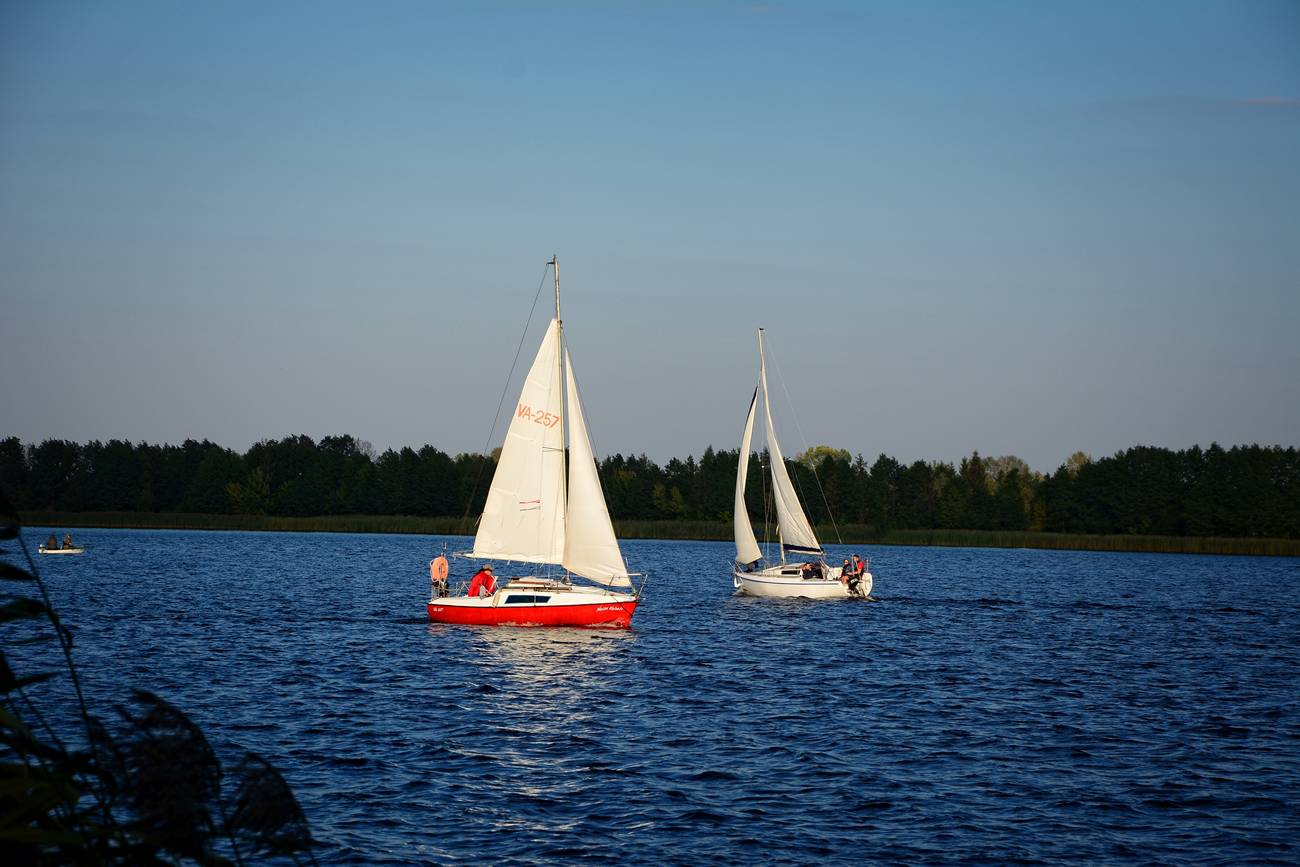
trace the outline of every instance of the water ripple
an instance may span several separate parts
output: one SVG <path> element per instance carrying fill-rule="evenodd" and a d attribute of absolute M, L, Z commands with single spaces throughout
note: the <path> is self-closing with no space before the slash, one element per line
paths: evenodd
<path fill-rule="evenodd" d="M 149 686 L 187 710 L 224 757 L 254 748 L 279 766 L 298 793 L 328 864 L 595 863 L 1060 863 L 1293 864 L 1300 835 L 1300 702 L 1294 686 L 1300 679 L 1300 562 L 1281 559 L 902 548 L 872 550 L 877 600 L 860 604 L 736 598 L 725 570 L 730 546 L 710 543 L 629 542 L 628 559 L 654 576 L 631 631 L 472 629 L 428 624 L 423 616 L 425 566 L 437 539 L 392 536 L 82 531 L 90 555 L 41 564 L 65 620 L 73 624 L 87 689 L 105 706 L 134 685 Z"/>

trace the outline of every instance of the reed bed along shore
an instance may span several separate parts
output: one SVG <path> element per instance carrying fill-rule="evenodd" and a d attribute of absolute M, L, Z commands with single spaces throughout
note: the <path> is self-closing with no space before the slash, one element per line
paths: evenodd
<path fill-rule="evenodd" d="M 445 535 L 465 535 L 474 533 L 474 519 L 449 517 L 349 515 L 301 517 L 188 513 L 106 512 L 59 513 L 55 512 L 24 512 L 21 516 L 24 526 L 83 528 L 206 530 L 272 531 L 289 532 L 394 533 Z"/>
<path fill-rule="evenodd" d="M 1132 552 L 1286 556 L 1300 556 L 1300 539 L 1193 537 L 1141 535 L 1097 535 L 1037 532 L 942 529 L 880 531 L 865 525 L 818 526 L 818 536 L 826 543 L 963 547 L 1024 548 Z M 21 517 L 27 526 L 63 528 L 95 527 L 110 528 L 426 534 L 431 535 L 468 535 L 474 533 L 474 518 L 352 515 L 304 517 L 140 512 L 27 512 Z M 620 539 L 730 540 L 733 532 L 731 522 L 669 521 L 619 521 L 614 524 Z"/>
<path fill-rule="evenodd" d="M 815 529 L 822 543 L 1004 548 L 1024 548 L 1132 552 L 1287 556 L 1300 556 L 1300 539 L 1192 537 L 1141 535 L 1099 535 L 1018 531 L 1004 531 L 945 529 L 879 531 L 867 525 L 821 525 Z M 626 521 L 615 523 L 619 538 L 730 540 L 733 532 L 731 523 L 717 522 Z"/>

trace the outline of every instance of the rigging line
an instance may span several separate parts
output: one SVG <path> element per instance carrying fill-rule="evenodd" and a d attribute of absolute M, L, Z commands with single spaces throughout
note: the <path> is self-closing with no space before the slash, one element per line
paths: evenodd
<path fill-rule="evenodd" d="M 495 428 L 498 422 L 522 348 L 536 308 L 550 266 L 548 262 L 544 270 L 514 356 L 511 367 L 504 386 L 493 421 L 485 442 L 482 453 L 485 457 L 489 455 L 488 449 L 495 433 Z M 467 519 L 472 508 L 486 461 L 480 463 L 462 521 Z"/>
<path fill-rule="evenodd" d="M 809 465 L 812 471 L 813 476 L 836 535 L 838 545 L 843 544 L 840 533 L 819 478 L 814 461 L 810 461 Z M 783 392 L 786 396 L 791 416 L 794 420 L 800 436 L 803 441 L 805 452 L 810 448 L 807 438 L 801 428 L 797 414 L 780 370 L 774 363 L 778 378 L 781 383 Z M 798 480 L 798 476 L 796 472 L 796 482 L 800 487 L 800 494 L 803 495 L 802 486 Z"/>

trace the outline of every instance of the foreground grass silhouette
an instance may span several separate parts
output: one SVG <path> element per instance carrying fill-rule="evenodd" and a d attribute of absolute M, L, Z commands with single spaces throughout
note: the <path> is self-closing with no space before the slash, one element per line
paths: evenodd
<path fill-rule="evenodd" d="M 0 736 L 0 864 L 235 865 L 272 862 L 315 863 L 307 820 L 283 777 L 262 757 L 249 752 L 227 773 L 198 726 L 175 707 L 147 690 L 135 689 L 130 706 L 115 705 L 112 725 L 92 714 L 72 659 L 72 633 L 61 621 L 20 535 L 16 513 L 0 492 Z M 65 677 L 75 696 L 84 746 L 69 746 L 47 720 L 35 685 Z M 63 659 L 63 670 L 19 675 L 14 669 L 21 648 L 56 641 Z"/>

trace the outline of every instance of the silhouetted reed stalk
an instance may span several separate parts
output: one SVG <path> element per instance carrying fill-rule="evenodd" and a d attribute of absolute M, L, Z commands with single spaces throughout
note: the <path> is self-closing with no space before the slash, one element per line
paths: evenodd
<path fill-rule="evenodd" d="M 0 659 L 0 863 L 58 863 L 150 864 L 191 862 L 206 865 L 244 865 L 251 856 L 315 863 L 308 823 L 284 778 L 260 756 L 248 752 L 236 767 L 233 799 L 223 798 L 224 770 L 200 728 L 177 708 L 147 690 L 135 689 L 131 696 L 137 712 L 116 704 L 120 733 L 115 735 L 90 712 L 72 656 L 72 634 L 61 622 L 20 531 L 15 513 L 0 493 L 0 541 L 18 540 L 27 568 L 0 560 L 0 575 L 5 587 L 32 586 L 39 597 L 4 590 L 0 622 L 6 629 L 23 620 L 33 625 L 39 633 L 6 642 Z M 55 671 L 15 677 L 7 648 L 44 642 L 56 637 L 74 692 L 88 748 L 70 750 L 25 688 L 55 678 Z M 52 627 L 53 635 L 40 631 L 42 621 Z"/>

